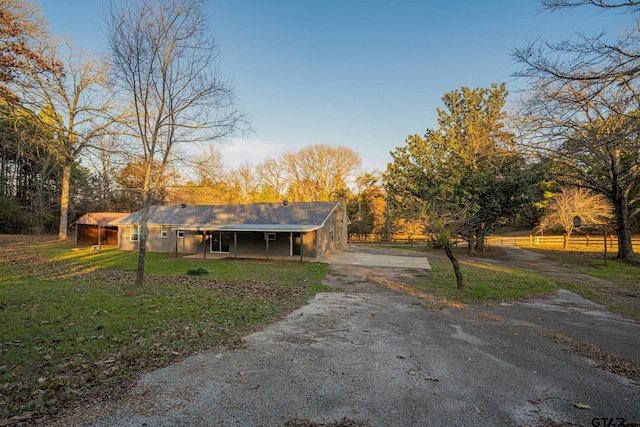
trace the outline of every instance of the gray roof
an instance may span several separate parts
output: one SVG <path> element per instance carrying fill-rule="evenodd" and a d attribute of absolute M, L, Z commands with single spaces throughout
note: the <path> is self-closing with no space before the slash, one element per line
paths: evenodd
<path fill-rule="evenodd" d="M 174 229 L 189 230 L 251 231 L 284 231 L 303 232 L 315 230 L 321 228 L 339 203 L 335 202 L 296 202 L 285 205 L 281 203 L 259 203 L 239 205 L 222 205 L 152 206 L 149 215 L 148 226 L 170 226 Z M 140 212 L 134 212 L 123 218 L 111 222 L 110 225 L 140 225 Z"/>
<path fill-rule="evenodd" d="M 87 213 L 80 217 L 75 223 L 81 225 L 98 225 L 102 227 L 107 227 L 111 222 L 129 215 L 128 213 L 101 212 L 99 213 Z"/>

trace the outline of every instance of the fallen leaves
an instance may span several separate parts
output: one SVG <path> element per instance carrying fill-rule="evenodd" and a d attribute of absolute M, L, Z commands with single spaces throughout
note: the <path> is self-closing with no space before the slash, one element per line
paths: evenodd
<path fill-rule="evenodd" d="M 591 359 L 597 363 L 599 368 L 623 377 L 637 381 L 640 381 L 640 364 L 636 361 L 613 354 L 607 352 L 592 343 L 573 339 L 559 333 L 550 331 L 539 331 L 537 335 L 551 339 L 558 343 L 566 345 L 571 353 Z"/>
<path fill-rule="evenodd" d="M 574 403 L 574 406 L 579 409 L 583 409 L 590 410 L 591 408 L 590 406 L 585 404 L 579 403 Z"/>

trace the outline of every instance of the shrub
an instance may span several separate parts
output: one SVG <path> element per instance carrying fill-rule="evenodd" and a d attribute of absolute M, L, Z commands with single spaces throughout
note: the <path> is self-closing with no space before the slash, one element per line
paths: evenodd
<path fill-rule="evenodd" d="M 207 269 L 200 267 L 198 268 L 190 269 L 187 271 L 187 275 L 196 276 L 209 274 L 209 272 Z"/>

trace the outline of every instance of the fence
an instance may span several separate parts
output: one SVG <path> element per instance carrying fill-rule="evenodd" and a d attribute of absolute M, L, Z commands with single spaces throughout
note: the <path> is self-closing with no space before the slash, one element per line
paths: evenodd
<path fill-rule="evenodd" d="M 531 247 L 540 246 L 564 246 L 565 237 L 561 235 L 559 236 L 531 236 L 493 237 L 489 239 L 488 244 L 503 246 L 527 246 Z M 604 235 L 575 235 L 568 238 L 568 246 L 575 245 L 590 247 L 599 247 L 604 248 Z M 607 235 L 607 247 L 610 249 L 617 249 L 618 246 L 617 235 Z M 634 236 L 632 239 L 632 246 L 640 246 L 640 236 Z"/>
<path fill-rule="evenodd" d="M 553 246 L 564 247 L 564 236 L 536 236 L 530 235 L 528 236 L 489 237 L 486 243 L 490 246 L 519 246 L 524 247 L 547 246 Z M 366 237 L 362 237 L 350 236 L 349 243 L 363 243 L 383 246 L 387 245 L 396 246 L 422 246 L 432 243 L 429 239 L 423 236 L 415 238 L 394 238 L 388 239 L 371 235 Z M 604 235 L 574 235 L 569 238 L 568 245 L 583 246 L 597 248 L 604 248 Z M 607 248 L 613 250 L 617 250 L 618 246 L 617 235 L 607 235 Z M 632 239 L 632 245 L 636 248 L 640 248 L 640 236 L 634 236 Z M 453 245 L 466 245 L 466 241 L 458 240 Z"/>

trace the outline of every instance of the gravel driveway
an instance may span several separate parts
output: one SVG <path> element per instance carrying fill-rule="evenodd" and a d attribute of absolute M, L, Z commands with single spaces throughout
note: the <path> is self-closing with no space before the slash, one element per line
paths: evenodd
<path fill-rule="evenodd" d="M 588 344 L 633 366 L 640 361 L 640 326 L 566 290 L 545 299 L 491 306 L 471 306 L 460 309 L 436 309 L 428 301 L 411 297 L 375 283 L 370 278 L 386 274 L 393 281 L 406 276 L 429 275 L 427 260 L 410 253 L 392 253 L 406 260 L 385 261 L 385 251 L 362 251 L 354 248 L 339 258 L 368 259 L 367 263 L 347 263 L 329 259 L 333 271 L 325 281 L 340 290 L 321 294 L 283 320 L 247 337 L 240 349 L 199 354 L 174 365 L 146 374 L 126 396 L 108 403 L 82 409 L 60 425 L 125 426 L 278 426 L 282 425 L 459 426 L 502 425 L 525 426 L 593 425 L 594 418 L 640 420 L 640 384 L 598 367 L 598 362 L 570 351 L 563 337 Z"/>

